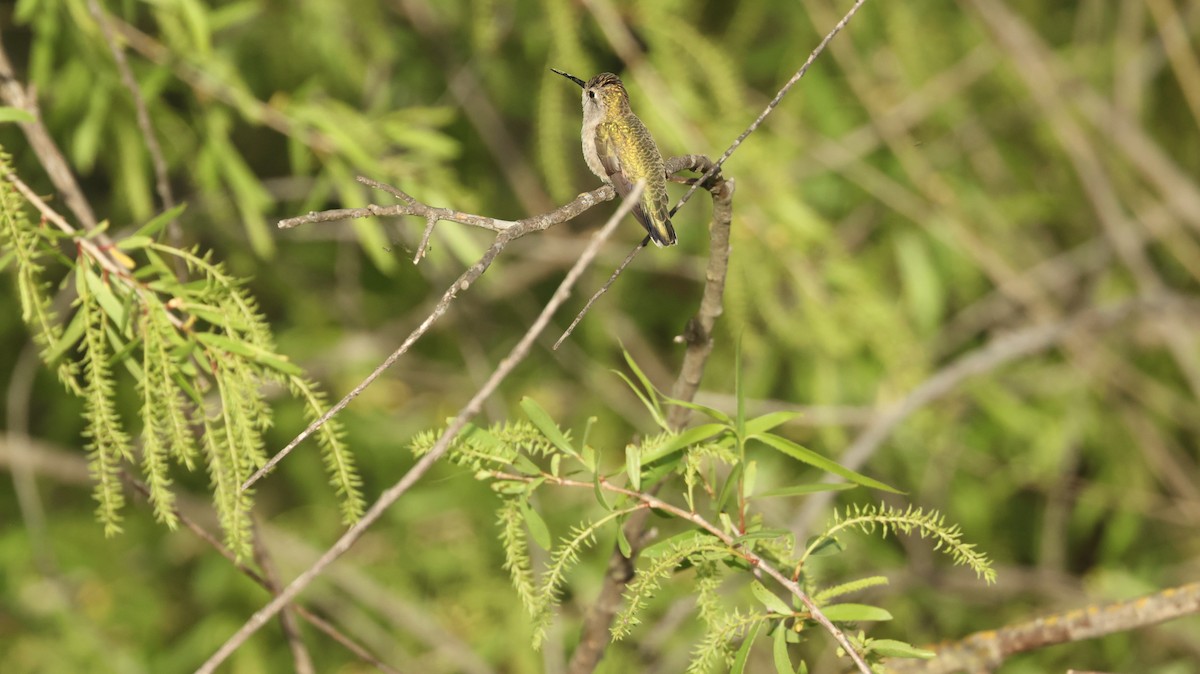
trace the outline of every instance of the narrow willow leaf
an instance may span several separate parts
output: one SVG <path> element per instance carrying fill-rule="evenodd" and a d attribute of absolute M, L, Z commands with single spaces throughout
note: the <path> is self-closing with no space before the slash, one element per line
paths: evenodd
<path fill-rule="evenodd" d="M 750 587 L 752 595 L 766 608 L 771 612 L 782 615 L 792 615 L 794 612 L 789 605 L 760 582 L 756 580 L 751 583 Z"/>
<path fill-rule="evenodd" d="M 88 289 L 114 326 L 125 326 L 127 314 L 124 307 L 124 303 L 114 294 L 110 286 L 97 274 L 89 267 L 83 267 L 83 275 L 88 286 Z"/>
<path fill-rule="evenodd" d="M 713 423 L 698 426 L 688 429 L 672 437 L 665 442 L 646 454 L 643 458 L 644 464 L 651 464 L 664 458 L 689 446 L 697 444 L 720 433 L 730 427 L 723 424 Z"/>
<path fill-rule="evenodd" d="M 720 492 L 716 504 L 717 511 L 725 512 L 729 500 L 737 493 L 739 484 L 741 480 L 743 468 L 743 464 L 738 463 L 731 471 Z"/>
<path fill-rule="evenodd" d="M 734 379 L 735 399 L 736 403 L 735 412 L 735 432 L 738 438 L 744 440 L 747 436 L 746 428 L 745 397 L 741 358 L 742 354 L 740 334 L 735 345 Z"/>
<path fill-rule="evenodd" d="M 159 214 L 151 219 L 123 242 L 118 245 L 126 249 L 132 249 L 130 242 L 138 237 L 142 237 L 151 238 L 158 234 L 167 224 L 181 215 L 187 208 L 187 204 L 180 204 L 172 208 Z"/>
<path fill-rule="evenodd" d="M 757 478 L 757 462 L 753 461 L 747 461 L 744 475 L 742 493 L 745 498 L 750 498 L 754 491 Z"/>
<path fill-rule="evenodd" d="M 644 558 L 653 558 L 670 552 L 677 546 L 681 548 L 690 547 L 692 542 L 696 539 L 701 538 L 711 538 L 715 541 L 715 537 L 708 533 L 703 531 L 693 529 L 679 533 L 656 542 L 642 550 L 641 555 Z"/>
<path fill-rule="evenodd" d="M 53 343 L 49 345 L 45 357 L 45 361 L 52 364 L 79 342 L 84 333 L 84 312 L 77 311 L 67 326 Z"/>
<path fill-rule="evenodd" d="M 757 499 L 790 496 L 799 496 L 828 491 L 843 491 L 853 489 L 859 486 L 853 483 L 845 482 L 840 482 L 836 483 L 813 483 L 780 488 L 766 491 L 753 497 Z"/>
<path fill-rule="evenodd" d="M 884 609 L 868 605 L 853 603 L 844 603 L 821 607 L 821 611 L 829 620 L 837 622 L 880 621 L 889 621 L 893 619 L 892 614 Z"/>
<path fill-rule="evenodd" d="M 758 540 L 773 540 L 792 535 L 791 530 L 783 529 L 776 529 L 769 528 L 750 531 L 737 537 L 735 540 L 740 543 L 745 542 L 750 542 Z"/>
<path fill-rule="evenodd" d="M 689 401 L 685 401 L 668 397 L 664 397 L 664 402 L 669 405 L 684 407 L 684 408 L 700 412 L 726 425 L 732 429 L 735 425 L 733 418 L 721 411 L 711 407 Z"/>
<path fill-rule="evenodd" d="M 744 674 L 750 652 L 754 643 L 761 631 L 763 623 L 757 622 L 751 627 L 744 640 L 737 652 L 732 666 L 730 670 L 731 674 Z"/>
<path fill-rule="evenodd" d="M 620 552 L 627 559 L 632 559 L 632 548 L 624 531 L 624 527 L 619 524 L 617 528 L 617 541 Z"/>
<path fill-rule="evenodd" d="M 840 553 L 845 549 L 836 537 L 821 537 L 820 542 L 813 548 L 809 554 L 810 557 L 826 556 Z M 812 546 L 812 540 L 810 539 L 808 546 Z"/>
<path fill-rule="evenodd" d="M 524 397 L 520 403 L 521 408 L 530 420 L 546 437 L 557 448 L 573 457 L 579 458 L 577 453 L 567 438 L 562 432 L 549 414 L 532 398 Z"/>
<path fill-rule="evenodd" d="M 630 444 L 626 446 L 625 457 L 626 472 L 629 479 L 631 488 L 635 491 L 640 491 L 641 487 L 641 458 L 640 449 L 635 445 Z"/>
<path fill-rule="evenodd" d="M 868 646 L 870 651 L 886 657 L 931 659 L 937 656 L 935 651 L 918 648 L 904 642 L 890 639 L 873 639 Z"/>
<path fill-rule="evenodd" d="M 780 624 L 775 631 L 773 637 L 773 658 L 774 664 L 777 674 L 795 674 L 795 670 L 790 660 L 787 644 L 787 637 L 788 631 L 784 625 Z"/>
<path fill-rule="evenodd" d="M 801 413 L 792 411 L 776 411 L 753 419 L 747 420 L 745 426 L 745 432 L 750 436 L 766 432 L 776 427 L 801 416 Z"/>
<path fill-rule="evenodd" d="M 608 502 L 601 484 L 601 476 L 599 472 L 595 472 L 593 475 L 593 481 L 594 495 L 601 506 L 607 511 L 611 511 L 612 507 Z"/>
<path fill-rule="evenodd" d="M 0 123 L 7 123 L 11 122 L 24 123 L 35 123 L 36 119 L 34 115 L 26 110 L 19 108 L 7 106 L 0 106 Z"/>
<path fill-rule="evenodd" d="M 289 376 L 303 376 L 303 369 L 287 361 L 286 357 L 272 353 L 252 343 L 227 337 L 222 335 L 205 331 L 198 331 L 193 333 L 195 338 L 206 345 L 248 358 L 259 364 Z"/>
<path fill-rule="evenodd" d="M 852 482 L 863 486 L 898 494 L 902 492 L 883 483 L 843 467 L 835 462 L 785 438 L 769 433 L 755 435 L 753 438 L 786 455 L 799 461 L 844 478 Z"/>
<path fill-rule="evenodd" d="M 526 500 L 522 499 L 519 502 L 521 512 L 532 539 L 536 543 L 543 549 L 549 551 L 552 546 L 552 541 L 548 528 L 543 519 L 537 511 L 530 506 Z"/>
<path fill-rule="evenodd" d="M 644 393 L 623 373 L 614 369 L 613 372 L 619 376 L 635 394 L 651 414 L 654 419 L 656 424 L 665 430 L 670 429 L 656 401 L 653 401 Z"/>
<path fill-rule="evenodd" d="M 624 358 L 634 374 L 642 385 L 644 391 L 655 401 L 655 409 L 661 413 L 661 409 L 658 405 L 657 400 L 657 390 L 650 381 L 641 369 L 628 351 L 622 348 Z"/>

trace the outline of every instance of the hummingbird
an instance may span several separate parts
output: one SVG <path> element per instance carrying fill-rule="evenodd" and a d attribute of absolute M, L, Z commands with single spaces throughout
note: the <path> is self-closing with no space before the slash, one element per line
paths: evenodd
<path fill-rule="evenodd" d="M 658 247 L 676 244 L 676 237 L 670 218 L 663 159 L 648 129 L 631 110 L 628 93 L 619 77 L 611 73 L 600 73 L 587 81 L 551 67 L 552 71 L 573 81 L 583 89 L 582 98 L 583 118 L 581 138 L 584 157 L 590 170 L 604 182 L 610 184 L 624 200 L 639 180 L 645 181 L 638 203 L 633 206 L 632 213 Z"/>

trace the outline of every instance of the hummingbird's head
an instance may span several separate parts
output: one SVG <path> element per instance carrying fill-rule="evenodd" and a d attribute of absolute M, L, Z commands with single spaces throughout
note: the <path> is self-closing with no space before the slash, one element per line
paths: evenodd
<path fill-rule="evenodd" d="M 573 81 L 583 89 L 582 102 L 585 118 L 590 113 L 608 115 L 629 111 L 629 101 L 628 94 L 619 77 L 611 73 L 601 73 L 586 81 L 557 69 L 550 70 Z"/>

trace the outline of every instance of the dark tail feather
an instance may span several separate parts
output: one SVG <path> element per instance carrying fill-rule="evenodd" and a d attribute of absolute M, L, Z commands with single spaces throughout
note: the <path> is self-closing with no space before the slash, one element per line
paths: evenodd
<path fill-rule="evenodd" d="M 646 230 L 653 241 L 660 247 L 674 245 L 676 242 L 676 235 L 669 217 L 664 213 L 661 222 L 661 226 L 649 218 L 640 204 L 632 209 L 633 214 L 638 221 Z"/>

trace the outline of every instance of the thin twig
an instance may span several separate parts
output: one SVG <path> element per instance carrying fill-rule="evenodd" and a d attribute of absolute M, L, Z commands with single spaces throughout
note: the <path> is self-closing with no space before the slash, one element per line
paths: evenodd
<path fill-rule="evenodd" d="M 362 535 L 447 452 L 452 441 L 481 408 L 484 402 L 515 367 L 528 355 L 534 342 L 548 324 L 553 314 L 566 300 L 574 285 L 621 220 L 628 214 L 644 186 L 644 180 L 640 182 L 599 232 L 594 237 L 534 322 L 489 378 L 455 417 L 432 448 L 396 483 L 384 492 L 358 522 L 344 533 L 319 559 L 293 581 L 266 606 L 258 611 L 196 671 L 200 674 L 210 674 L 254 633 L 286 606 L 305 588 L 357 542 Z M 501 233 L 497 241 L 508 241 L 508 233 L 516 229 Z"/>
<path fill-rule="evenodd" d="M 800 68 L 778 92 L 763 111 L 729 147 L 714 164 L 681 198 L 672 211 L 673 213 L 686 203 L 700 186 L 715 175 L 744 140 L 760 126 L 788 92 L 804 75 L 829 43 L 849 22 L 866 0 L 857 0 L 838 23 L 829 31 Z"/>
<path fill-rule="evenodd" d="M 578 313 L 569 326 L 552 346 L 553 350 L 557 350 L 566 339 L 571 335 L 575 328 L 599 297 L 605 293 L 641 249 L 646 247 L 650 241 L 650 237 L 646 236 L 639 245 L 633 248 L 611 275 L 607 282 L 596 291 Z"/>
<path fill-rule="evenodd" d="M 499 253 L 513 240 L 570 220 L 597 204 L 615 197 L 615 192 L 611 186 L 606 185 L 590 192 L 581 194 L 575 200 L 550 212 L 510 223 L 450 210 L 430 207 L 404 195 L 397 198 L 413 200 L 410 204 L 381 207 L 372 205 L 362 209 L 339 209 L 314 213 L 282 221 L 277 225 L 282 228 L 292 227 L 303 222 L 321 222 L 379 215 L 418 215 L 424 218 L 434 213 L 438 218 L 496 230 L 495 223 L 505 223 L 491 246 L 476 263 L 463 272 L 445 292 L 432 311 L 392 354 L 352 390 L 299 434 L 242 484 L 241 490 L 247 489 L 269 472 L 303 441 L 344 408 L 412 347 L 446 311 L 458 294 L 468 289 L 489 267 Z M 361 177 L 360 182 L 374 186 L 379 184 Z M 400 191 L 392 188 L 385 191 L 395 194 Z"/>
<path fill-rule="evenodd" d="M 363 661 L 388 674 L 398 674 L 397 670 L 384 663 L 363 647 L 326 620 L 318 616 L 299 604 L 294 604 L 290 607 L 295 613 L 320 631 L 339 643 Z M 233 565 L 235 569 L 272 594 L 277 594 L 267 579 L 241 561 L 213 535 L 206 529 L 176 507 L 173 512 L 181 523 L 198 538 L 206 543 Z M 122 471 L 121 478 L 148 501 L 150 497 L 150 488 L 127 472 Z"/>
<path fill-rule="evenodd" d="M 719 527 L 713 524 L 696 512 L 684 509 L 662 500 L 654 495 L 614 485 L 600 477 L 599 485 L 602 489 L 640 501 L 648 508 L 669 513 L 680 519 L 695 524 L 715 537 L 750 564 L 756 577 L 760 571 L 774 579 L 804 604 L 812 618 L 829 632 L 852 659 L 863 674 L 871 674 L 871 670 L 857 651 L 849 642 L 844 633 L 825 616 L 816 604 L 797 583 L 774 567 L 769 562 Z M 596 486 L 594 482 L 576 480 L 545 474 L 534 477 L 492 470 L 489 475 L 495 479 L 519 482 L 531 482 L 536 479 L 545 483 L 570 487 L 592 489 Z"/>
<path fill-rule="evenodd" d="M 295 607 L 290 606 L 279 614 L 280 625 L 293 656 L 293 671 L 297 674 L 314 674 L 315 670 L 311 656 L 304 642 L 295 618 Z M 280 582 L 270 554 L 261 538 L 257 522 L 253 522 L 254 530 L 252 540 L 254 558 L 260 568 L 270 594 L 275 595 L 279 592 Z"/>

